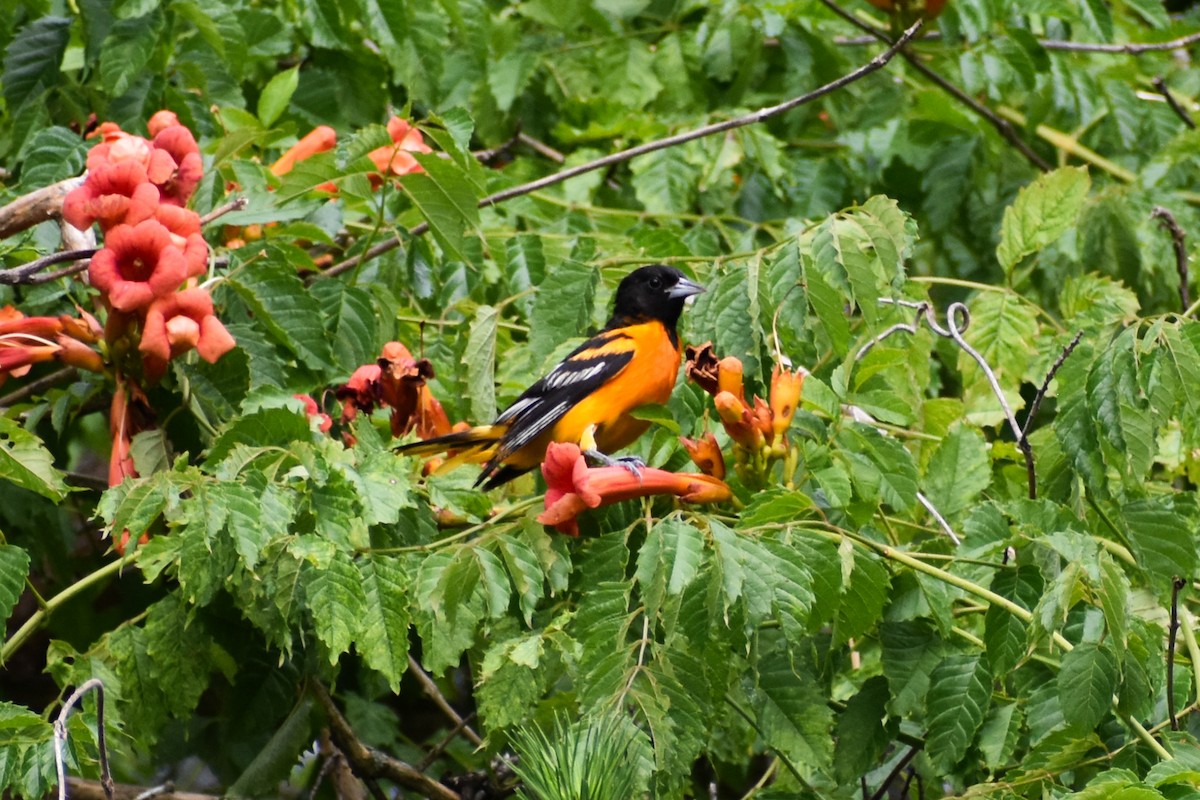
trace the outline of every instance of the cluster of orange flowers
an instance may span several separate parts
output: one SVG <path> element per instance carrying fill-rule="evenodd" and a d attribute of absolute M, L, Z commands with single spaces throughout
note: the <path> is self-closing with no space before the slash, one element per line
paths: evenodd
<path fill-rule="evenodd" d="M 783 369 L 778 365 L 774 367 L 768 401 L 756 395 L 752 404 L 746 399 L 743 381 L 744 369 L 741 360 L 732 356 L 718 359 L 710 342 L 686 349 L 685 376 L 714 397 L 714 406 L 725 430 L 735 444 L 739 462 L 748 457 L 782 458 L 788 453 L 786 435 L 800 401 L 806 370 L 794 371 Z M 707 474 L 723 477 L 725 473 L 724 459 L 713 433 L 706 433 L 699 441 L 681 437 L 681 441 L 694 462 Z"/>
<path fill-rule="evenodd" d="M 100 325 L 93 316 L 80 310 L 80 319 L 67 316 L 51 317 L 28 317 L 11 306 L 0 307 L 0 385 L 11 375 L 17 377 L 27 373 L 33 364 L 56 360 L 68 365 L 96 372 L 104 371 L 104 363 L 99 353 L 90 346 L 100 340 L 102 332 Z"/>
<path fill-rule="evenodd" d="M 380 147 L 367 154 L 379 172 L 368 175 L 372 188 L 378 188 L 387 177 L 423 172 L 423 169 L 412 153 L 430 154 L 433 150 L 426 144 L 420 131 L 401 118 L 394 116 L 385 125 L 394 145 Z M 314 155 L 333 149 L 337 142 L 337 133 L 332 127 L 322 125 L 315 128 L 284 153 L 269 169 L 274 175 L 281 176 L 290 172 L 296 164 Z M 336 192 L 336 186 L 331 182 L 316 187 L 321 191 Z"/>
<path fill-rule="evenodd" d="M 91 259 L 87 276 L 109 310 L 105 336 L 111 347 L 136 338 L 146 379 L 151 382 L 161 379 L 170 360 L 193 349 L 211 363 L 236 345 L 214 313 L 212 299 L 206 289 L 194 287 L 195 280 L 206 271 L 209 249 L 200 232 L 200 216 L 184 206 L 202 177 L 202 161 L 193 134 L 169 111 L 159 111 L 147 123 L 151 140 L 125 132 L 109 121 L 98 127 L 103 141 L 88 153 L 86 181 L 65 197 L 62 214 L 67 223 L 84 230 L 96 222 L 104 235 L 104 245 Z"/>

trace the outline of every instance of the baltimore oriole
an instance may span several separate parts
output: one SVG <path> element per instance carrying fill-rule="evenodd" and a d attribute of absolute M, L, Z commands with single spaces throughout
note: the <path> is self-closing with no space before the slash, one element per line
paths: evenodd
<path fill-rule="evenodd" d="M 666 404 L 673 389 L 682 356 L 676 326 L 686 298 L 705 290 L 675 269 L 661 264 L 638 268 L 623 279 L 617 289 L 612 317 L 601 331 L 585 342 L 525 391 L 490 424 L 398 447 L 397 452 L 425 456 L 452 450 L 458 453 L 448 464 L 463 462 L 484 463 L 475 485 L 492 489 L 534 468 L 544 460 L 548 444 L 553 441 L 583 444 L 589 456 L 604 463 L 636 463 L 636 459 L 613 459 L 605 455 L 630 444 L 648 428 L 649 423 L 630 416 L 631 411 L 647 404 Z"/>

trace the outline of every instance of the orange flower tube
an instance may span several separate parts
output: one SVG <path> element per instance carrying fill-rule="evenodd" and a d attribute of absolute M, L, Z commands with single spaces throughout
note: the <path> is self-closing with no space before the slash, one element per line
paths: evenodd
<path fill-rule="evenodd" d="M 319 153 L 327 151 L 336 146 L 337 140 L 337 133 L 333 128 L 321 124 L 312 130 L 291 147 L 276 161 L 270 167 L 271 173 L 277 176 L 285 175 L 292 170 L 297 163 Z"/>
<path fill-rule="evenodd" d="M 721 479 L 725 478 L 726 470 L 723 455 L 714 435 L 710 432 L 695 440 L 684 437 L 679 437 L 681 443 L 694 463 L 703 473 Z"/>
<path fill-rule="evenodd" d="M 579 536 L 577 516 L 585 510 L 633 498 L 661 494 L 675 495 L 685 502 L 698 503 L 724 502 L 731 498 L 731 491 L 723 481 L 712 476 L 689 473 L 676 473 L 654 468 L 644 468 L 638 475 L 621 466 L 590 468 L 587 464 L 578 445 L 567 443 L 550 443 L 541 469 L 548 485 L 544 510 L 536 519 L 570 536 Z"/>

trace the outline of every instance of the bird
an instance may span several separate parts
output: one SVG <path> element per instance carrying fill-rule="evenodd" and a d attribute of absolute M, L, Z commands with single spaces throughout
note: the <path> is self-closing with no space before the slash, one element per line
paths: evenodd
<path fill-rule="evenodd" d="M 673 267 L 656 264 L 637 268 L 622 279 L 616 290 L 612 314 L 605 327 L 578 347 L 504 409 L 491 424 L 399 446 L 396 452 L 425 457 L 452 450 L 457 454 L 442 466 L 447 469 L 463 462 L 482 463 L 482 470 L 474 485 L 489 491 L 540 465 L 551 442 L 577 443 L 592 460 L 608 465 L 622 465 L 636 473 L 644 464 L 635 457 L 614 458 L 608 455 L 633 443 L 650 425 L 629 413 L 642 406 L 667 403 L 674 387 L 681 360 L 681 345 L 676 328 L 687 298 L 706 290 Z"/>

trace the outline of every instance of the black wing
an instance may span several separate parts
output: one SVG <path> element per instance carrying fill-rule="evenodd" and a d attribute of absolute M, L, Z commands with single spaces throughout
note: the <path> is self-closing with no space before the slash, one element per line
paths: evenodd
<path fill-rule="evenodd" d="M 607 331 L 589 339 L 530 387 L 498 416 L 496 422 L 508 425 L 492 463 L 498 464 L 554 425 L 573 407 L 621 371 L 632 361 L 634 354 L 632 338 L 618 331 Z M 629 340 L 627 345 L 619 340 Z"/>

